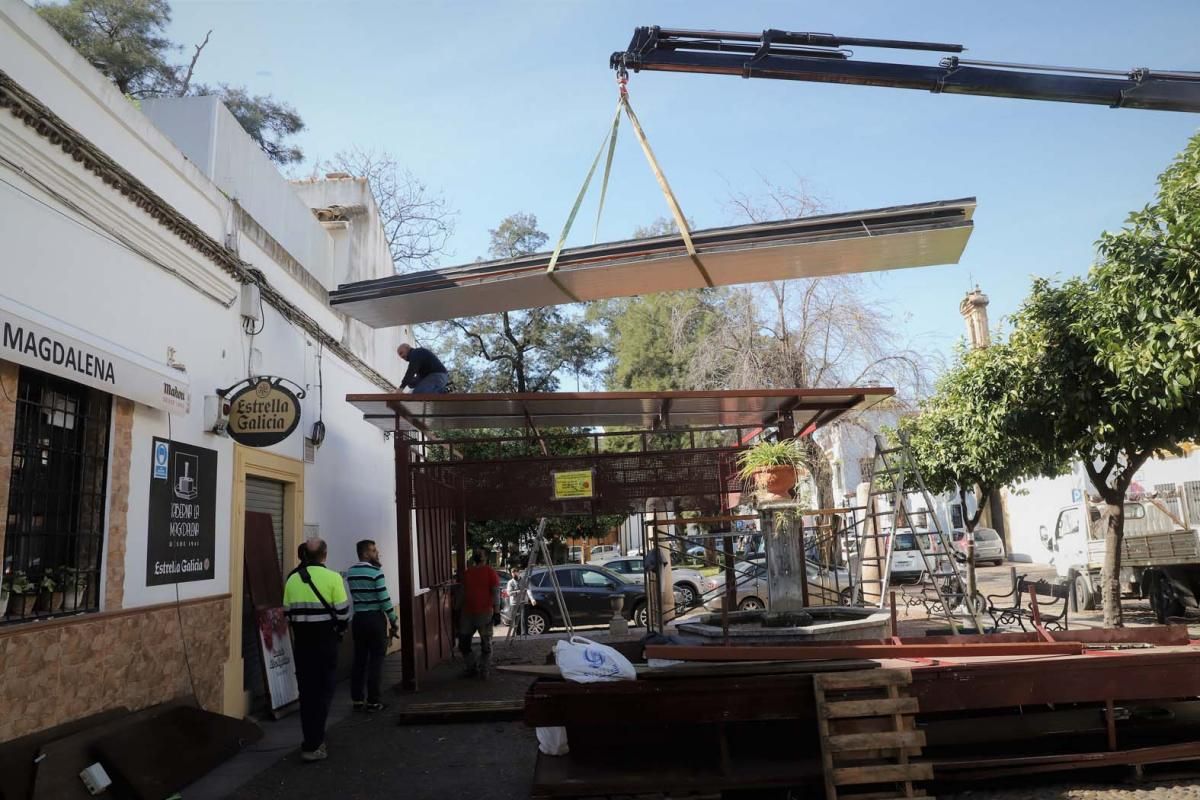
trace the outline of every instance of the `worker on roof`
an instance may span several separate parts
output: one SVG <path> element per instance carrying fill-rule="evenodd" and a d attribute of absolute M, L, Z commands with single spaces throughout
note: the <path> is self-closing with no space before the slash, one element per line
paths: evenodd
<path fill-rule="evenodd" d="M 339 644 L 350 615 L 350 605 L 341 575 L 325 567 L 328 551 L 327 544 L 321 539 L 313 537 L 298 547 L 299 565 L 289 575 L 284 588 L 283 604 L 292 630 L 303 739 L 300 758 L 307 763 L 326 759 L 325 727 L 336 684 L 337 659 Z"/>
<path fill-rule="evenodd" d="M 449 374 L 442 362 L 431 351 L 422 347 L 413 347 L 407 343 L 401 343 L 397 349 L 398 355 L 407 362 L 408 367 L 401 384 L 401 389 L 411 387 L 413 394 L 434 394 L 446 392 L 449 382 Z"/>

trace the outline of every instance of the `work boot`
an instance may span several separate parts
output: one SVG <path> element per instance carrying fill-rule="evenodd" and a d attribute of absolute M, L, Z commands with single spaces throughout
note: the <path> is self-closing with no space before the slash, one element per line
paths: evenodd
<path fill-rule="evenodd" d="M 328 757 L 326 746 L 323 742 L 315 751 L 301 751 L 301 758 L 303 762 L 314 762 L 324 760 Z"/>
<path fill-rule="evenodd" d="M 367 709 L 366 708 L 367 704 L 362 701 L 352 701 L 352 710 L 355 712 L 361 712 Z"/>

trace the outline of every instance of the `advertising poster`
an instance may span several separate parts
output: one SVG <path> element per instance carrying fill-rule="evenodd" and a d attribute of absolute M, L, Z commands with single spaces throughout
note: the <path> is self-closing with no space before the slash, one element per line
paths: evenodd
<path fill-rule="evenodd" d="M 272 711 L 276 711 L 298 701 L 298 685 L 295 670 L 291 639 L 284 610 L 278 607 L 257 609 L 256 614 L 265 675 L 269 693 Z"/>
<path fill-rule="evenodd" d="M 214 578 L 215 540 L 215 508 L 218 452 L 156 437 L 153 441 L 152 472 L 150 484 L 147 547 L 147 585 L 152 586 L 210 579 Z"/>

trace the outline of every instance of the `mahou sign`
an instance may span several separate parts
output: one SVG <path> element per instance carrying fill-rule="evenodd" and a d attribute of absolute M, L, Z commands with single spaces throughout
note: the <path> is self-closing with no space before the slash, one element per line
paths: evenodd
<path fill-rule="evenodd" d="M 281 378 L 264 377 L 255 378 L 227 399 L 229 410 L 227 431 L 231 438 L 244 445 L 254 447 L 265 447 L 284 441 L 300 423 L 301 410 L 298 396 L 282 384 Z"/>

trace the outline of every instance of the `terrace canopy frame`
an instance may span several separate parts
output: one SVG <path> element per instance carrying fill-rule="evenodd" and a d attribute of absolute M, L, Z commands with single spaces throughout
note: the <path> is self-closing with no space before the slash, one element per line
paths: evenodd
<path fill-rule="evenodd" d="M 650 499 L 681 500 L 691 509 L 720 514 L 741 487 L 736 477 L 736 454 L 756 437 L 806 435 L 850 412 L 865 410 L 895 394 L 890 387 L 815 389 L 770 389 L 680 392 L 533 393 L 420 395 L 397 393 L 348 395 L 347 400 L 394 440 L 403 688 L 415 690 L 421 673 L 449 657 L 455 628 L 450 598 L 465 568 L 468 521 L 643 511 Z M 594 470 L 593 497 L 567 501 L 553 499 L 553 471 Z M 511 458 L 466 458 L 464 444 L 526 442 Z M 572 438 L 590 442 L 567 455 L 552 454 L 546 442 Z M 641 445 L 632 451 L 605 448 L 604 439 L 614 436 L 632 437 Z M 718 444 L 698 434 L 723 434 Z M 480 431 L 474 438 L 463 438 L 464 431 Z"/>

